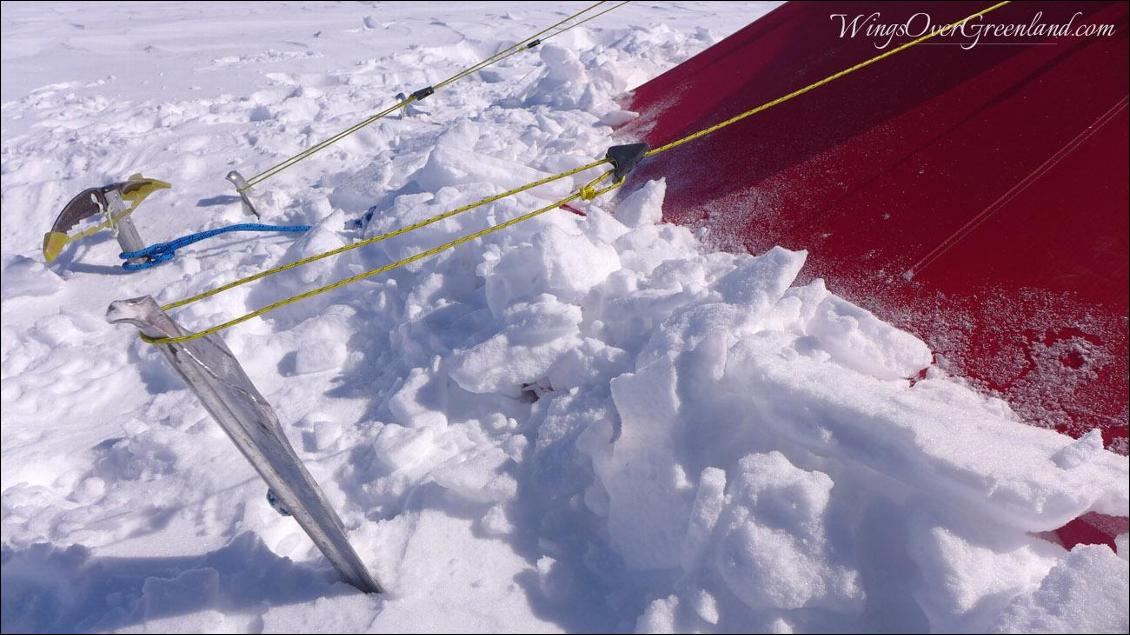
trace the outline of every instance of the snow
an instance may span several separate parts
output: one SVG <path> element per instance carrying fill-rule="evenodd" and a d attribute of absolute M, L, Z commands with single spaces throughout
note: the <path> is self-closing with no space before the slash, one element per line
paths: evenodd
<path fill-rule="evenodd" d="M 40 236 L 72 193 L 140 171 L 176 186 L 151 197 L 134 217 L 151 242 L 246 219 L 223 175 L 235 167 L 249 175 L 360 119 L 402 93 L 435 81 L 584 5 L 468 3 L 453 4 L 4 4 L 3 25 L 2 593 L 4 630 L 653 632 L 972 631 L 1127 632 L 1127 545 L 1065 549 L 1039 536 L 1086 512 L 1129 515 L 1130 467 L 1092 436 L 1074 440 L 1023 423 L 1008 407 L 935 368 L 926 344 L 839 297 L 820 280 L 795 286 L 807 254 L 778 247 L 755 255 L 718 252 L 687 228 L 661 224 L 666 184 L 660 179 L 582 206 L 586 216 L 558 210 L 449 252 L 244 323 L 222 335 L 278 414 L 292 443 L 341 516 L 352 543 L 389 592 L 370 598 L 342 583 L 297 525 L 268 505 L 263 484 L 156 351 L 101 318 L 110 300 L 147 294 L 170 301 L 270 266 L 351 243 L 602 156 L 615 139 L 610 126 L 631 119 L 615 98 L 763 14 L 769 6 L 737 3 L 634 3 L 428 98 L 414 116 L 387 118 L 254 190 L 268 222 L 314 224 L 305 236 L 227 237 L 183 249 L 175 262 L 132 276 L 115 270 L 116 243 L 104 236 L 71 249 L 50 269 L 40 262 Z M 405 256 L 544 205 L 592 177 L 578 176 L 173 312 L 180 323 L 195 329 Z"/>
<path fill-rule="evenodd" d="M 1120 560 L 1107 548 L 1081 545 L 1074 548 L 1067 558 L 1057 563 L 1041 583 L 1037 590 L 1022 594 L 1014 599 L 993 626 L 994 632 L 1030 632 L 1057 633 L 1071 631 L 1104 632 L 1127 632 L 1130 628 L 1130 621 L 1125 614 L 1093 612 L 1086 608 L 1094 604 L 1115 605 L 1130 594 L 1130 584 L 1127 584 L 1128 566 L 1125 560 Z"/>

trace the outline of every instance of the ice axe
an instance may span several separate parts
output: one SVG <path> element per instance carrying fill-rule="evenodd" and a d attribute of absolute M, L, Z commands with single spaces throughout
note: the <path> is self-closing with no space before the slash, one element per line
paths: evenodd
<path fill-rule="evenodd" d="M 113 230 L 122 249 L 127 252 L 142 249 L 145 245 L 129 217 L 146 197 L 156 190 L 172 188 L 169 183 L 144 177 L 139 173 L 131 176 L 125 181 L 84 190 L 70 200 L 57 217 L 50 231 L 44 235 L 43 254 L 47 262 L 53 262 L 68 244 L 84 239 L 106 229 Z M 67 233 L 85 221 L 97 217 L 102 220 L 73 234 Z"/>

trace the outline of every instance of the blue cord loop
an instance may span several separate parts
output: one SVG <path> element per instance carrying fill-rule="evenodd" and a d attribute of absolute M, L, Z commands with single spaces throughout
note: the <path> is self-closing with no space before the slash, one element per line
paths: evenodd
<path fill-rule="evenodd" d="M 179 248 L 226 233 L 244 231 L 263 231 L 293 233 L 304 233 L 312 228 L 308 225 L 283 226 L 252 223 L 242 223 L 194 233 L 166 242 L 151 245 L 139 250 L 121 253 L 120 258 L 127 261 L 143 258 L 147 259 L 138 263 L 124 262 L 121 267 L 128 271 L 136 271 L 150 268 L 174 258 Z"/>

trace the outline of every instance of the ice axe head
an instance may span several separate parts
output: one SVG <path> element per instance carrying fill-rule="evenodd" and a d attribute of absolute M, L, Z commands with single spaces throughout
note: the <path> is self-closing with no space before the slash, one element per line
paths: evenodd
<path fill-rule="evenodd" d="M 118 221 L 132 213 L 148 195 L 157 190 L 170 188 L 171 184 L 159 180 L 146 178 L 139 174 L 134 174 L 125 181 L 84 190 L 70 200 L 57 217 L 50 231 L 44 235 L 43 254 L 47 262 L 54 261 L 68 244 L 90 236 L 104 229 L 111 229 Z M 68 233 L 83 221 L 96 217 L 103 217 L 97 224 L 72 234 Z M 130 203 L 128 207 L 117 204 L 117 200 Z"/>

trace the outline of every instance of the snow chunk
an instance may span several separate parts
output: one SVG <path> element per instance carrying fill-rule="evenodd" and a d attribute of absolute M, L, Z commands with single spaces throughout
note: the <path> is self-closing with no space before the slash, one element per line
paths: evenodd
<path fill-rule="evenodd" d="M 612 395 L 621 420 L 621 436 L 612 447 L 610 455 L 594 457 L 594 466 L 609 495 L 609 511 L 608 522 L 611 539 L 629 568 L 639 570 L 673 568 L 680 565 L 681 551 L 690 505 L 679 490 L 682 471 L 676 461 L 673 430 L 677 424 L 680 405 L 674 366 L 664 358 L 634 374 L 624 374 L 612 381 Z"/>
<path fill-rule="evenodd" d="M 769 312 L 772 307 L 783 297 L 802 268 L 807 256 L 807 251 L 792 251 L 779 247 L 775 247 L 760 256 L 740 258 L 736 268 L 718 281 L 718 288 L 725 302 L 746 307 L 750 310 L 752 320 L 758 320 Z"/>
<path fill-rule="evenodd" d="M 340 439 L 343 433 L 342 427 L 339 423 L 332 421 L 313 421 L 311 434 L 309 436 L 311 443 L 309 443 L 310 449 L 323 451 L 333 447 L 336 442 Z"/>
<path fill-rule="evenodd" d="M 600 123 L 615 128 L 621 126 L 639 117 L 639 113 L 625 110 L 611 110 L 601 117 Z"/>
<path fill-rule="evenodd" d="M 697 616 L 705 622 L 709 624 L 716 625 L 720 618 L 720 614 L 717 600 L 714 595 L 705 590 L 700 589 L 693 597 L 693 607 Z"/>
<path fill-rule="evenodd" d="M 595 338 L 584 338 L 580 345 L 570 349 L 551 367 L 546 376 L 550 385 L 555 390 L 565 390 L 576 386 L 593 385 L 604 382 L 629 368 L 629 355 L 622 349 L 607 345 Z"/>
<path fill-rule="evenodd" d="M 502 504 L 497 504 L 490 508 L 480 521 L 479 526 L 485 533 L 492 536 L 501 537 L 508 535 L 514 530 L 514 526 L 507 517 L 505 509 Z"/>
<path fill-rule="evenodd" d="M 519 396 L 523 384 L 532 383 L 539 378 L 568 350 L 579 343 L 579 325 L 581 321 L 581 311 L 579 307 L 560 302 L 555 296 L 543 294 L 530 303 L 520 303 L 505 310 L 502 317 L 509 325 L 502 332 L 479 344 L 456 354 L 450 376 L 461 388 L 473 393 L 498 393 Z"/>
<path fill-rule="evenodd" d="M 678 611 L 680 602 L 678 596 L 672 595 L 666 598 L 657 599 L 650 603 L 645 612 L 641 615 L 636 624 L 636 633 L 653 633 L 658 634 L 683 632 L 678 626 Z"/>
<path fill-rule="evenodd" d="M 1054 565 L 1061 549 L 1043 540 L 1027 535 L 1001 531 L 999 527 L 958 524 L 934 512 L 919 511 L 911 516 L 910 556 L 921 572 L 921 580 L 914 594 L 930 622 L 933 630 L 944 632 L 958 632 L 983 631 L 995 616 L 1003 610 L 1009 598 L 1036 586 Z"/>
<path fill-rule="evenodd" d="M 315 339 L 311 338 L 305 340 L 297 350 L 295 355 L 295 373 L 300 374 L 307 374 L 336 369 L 340 370 L 348 355 L 348 351 L 344 342 L 339 340 L 323 339 Z"/>
<path fill-rule="evenodd" d="M 494 266 L 484 270 L 487 299 L 493 314 L 500 316 L 513 304 L 543 293 L 551 293 L 563 302 L 578 303 L 591 288 L 605 280 L 610 274 L 620 268 L 620 261 L 614 248 L 604 243 L 595 243 L 583 234 L 568 233 L 554 226 L 550 226 L 534 235 L 532 242 L 509 250 Z"/>
<path fill-rule="evenodd" d="M 506 451 L 496 447 L 468 456 L 460 456 L 450 459 L 433 471 L 432 476 L 436 483 L 458 497 L 471 502 L 480 503 L 492 503 L 506 501 L 517 495 L 517 483 L 513 477 L 501 470 L 511 460 Z"/>
<path fill-rule="evenodd" d="M 397 470 L 410 468 L 418 462 L 428 457 L 434 448 L 433 441 L 436 432 L 431 428 L 408 428 L 395 424 L 390 423 L 383 426 L 374 444 L 377 459 L 390 470 Z"/>
<path fill-rule="evenodd" d="M 685 572 L 693 572 L 707 547 L 715 525 L 723 509 L 726 481 L 725 471 L 717 468 L 705 468 L 700 476 L 698 488 L 691 511 L 682 551 L 682 565 Z"/>
<path fill-rule="evenodd" d="M 1053 462 L 1062 469 L 1068 469 L 1080 466 L 1100 456 L 1105 451 L 1101 431 L 1095 428 L 1074 442 L 1055 453 L 1052 457 Z"/>
<path fill-rule="evenodd" d="M 496 185 L 501 189 L 509 189 L 548 176 L 548 174 L 530 168 L 523 163 L 489 157 L 474 150 L 441 144 L 436 146 L 429 155 L 426 163 L 411 177 L 418 187 L 425 191 L 436 192 L 445 187 L 462 184 L 479 183 L 488 183 Z"/>
<path fill-rule="evenodd" d="M 881 321 L 868 311 L 836 296 L 829 296 L 818 306 L 812 319 L 807 326 L 807 333 L 819 339 L 820 343 L 833 357 L 836 361 L 849 368 L 882 379 L 896 379 L 912 377 L 932 363 L 932 354 L 926 344 L 916 337 Z"/>
<path fill-rule="evenodd" d="M 1062 561 L 1053 568 L 1036 591 L 1018 596 L 1000 616 L 991 632 L 1010 633 L 1019 632 L 1036 633 L 1127 633 L 1130 629 L 1130 564 L 1119 558 L 1105 545 L 1079 545 Z"/>
<path fill-rule="evenodd" d="M 828 475 L 818 472 L 807 472 L 795 467 L 779 451 L 767 454 L 747 456 L 741 460 L 726 500 L 726 508 L 718 528 L 720 539 L 716 560 L 718 571 L 731 589 L 746 605 L 753 609 L 770 608 L 796 609 L 801 607 L 834 605 L 861 600 L 862 594 L 855 570 L 833 564 L 826 537 L 825 516 L 833 484 Z"/>
<path fill-rule="evenodd" d="M 590 110 L 594 105 L 594 94 L 589 84 L 587 71 L 575 52 L 556 44 L 543 44 L 539 52 L 540 57 L 545 65 L 545 72 L 528 93 L 525 100 L 526 105 L 547 105 L 556 110 L 568 110 L 573 109 Z"/>
<path fill-rule="evenodd" d="M 658 224 L 662 219 L 662 206 L 666 190 L 666 178 L 649 181 L 623 199 L 616 208 L 616 218 L 629 227 L 635 227 Z"/>
<path fill-rule="evenodd" d="M 434 380 L 429 369 L 416 367 L 412 369 L 397 390 L 388 400 L 389 409 L 400 424 L 409 427 L 435 427 L 441 429 L 447 426 L 448 421 L 443 412 L 444 400 L 441 383 Z"/>

